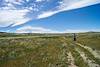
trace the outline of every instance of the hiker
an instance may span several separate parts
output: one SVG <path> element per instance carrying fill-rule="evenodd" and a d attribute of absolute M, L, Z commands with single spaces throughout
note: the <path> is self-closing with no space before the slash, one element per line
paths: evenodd
<path fill-rule="evenodd" d="M 73 40 L 76 41 L 76 34 L 74 32 L 73 36 Z"/>

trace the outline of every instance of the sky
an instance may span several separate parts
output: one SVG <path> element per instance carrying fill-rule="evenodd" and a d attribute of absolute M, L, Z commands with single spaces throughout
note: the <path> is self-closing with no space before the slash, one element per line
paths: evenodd
<path fill-rule="evenodd" d="M 95 31 L 100 32 L 100 0 L 0 0 L 0 32 L 4 32 L 19 33 L 65 33 L 82 32 Z"/>

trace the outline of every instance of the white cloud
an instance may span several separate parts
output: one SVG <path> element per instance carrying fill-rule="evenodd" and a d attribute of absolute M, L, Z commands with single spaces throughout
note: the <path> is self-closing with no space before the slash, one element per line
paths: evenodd
<path fill-rule="evenodd" d="M 36 0 L 36 2 L 41 2 L 45 0 L 43 0 Z"/>
<path fill-rule="evenodd" d="M 50 29 L 45 28 L 41 27 L 35 27 L 29 26 L 26 26 L 22 27 L 16 30 L 16 33 L 60 33 L 62 32 L 52 30 Z"/>
<path fill-rule="evenodd" d="M 90 31 L 96 32 L 100 32 L 100 29 L 68 29 L 63 32 L 70 33 L 77 33 L 88 32 L 92 32 Z"/>
<path fill-rule="evenodd" d="M 78 33 L 91 31 L 92 30 L 88 30 L 80 29 L 81 30 L 77 29 L 68 29 L 64 31 L 67 33 Z"/>
<path fill-rule="evenodd" d="M 15 4 L 23 4 L 21 3 L 25 1 L 21 0 L 6 0 L 3 2 L 7 2 L 6 6 L 2 7 L 0 7 L 0 27 L 5 27 L 11 24 L 13 24 L 13 26 L 19 25 L 27 22 L 32 19 L 30 18 L 26 16 L 29 11 L 30 13 L 33 9 L 33 11 L 38 11 L 39 13 L 39 14 L 36 18 L 32 18 L 34 19 L 38 18 L 36 19 L 39 19 L 48 17 L 60 12 L 69 10 L 74 9 L 80 8 L 91 5 L 95 4 L 100 3 L 100 0 L 61 0 L 63 1 L 59 3 L 61 4 L 57 7 L 58 9 L 54 11 L 50 10 L 45 12 L 45 11 L 41 13 L 42 12 L 38 10 L 40 9 L 36 7 L 34 9 L 33 6 L 25 8 L 27 7 L 24 8 L 26 9 L 19 9 L 21 10 L 17 9 L 19 7 L 15 7 L 14 3 Z M 51 1 L 49 0 L 36 0 L 37 2 L 46 1 Z M 36 6 L 38 5 L 33 4 Z M 35 13 L 32 14 L 35 15 Z M 30 0 L 26 0 L 28 1 Z"/>
<path fill-rule="evenodd" d="M 23 0 L 5 0 L 5 2 L 7 2 L 15 4 L 21 4 L 22 1 L 23 3 Z"/>
<path fill-rule="evenodd" d="M 63 31 L 59 31 L 46 28 L 42 27 L 36 27 L 28 26 L 24 26 L 22 27 L 17 29 L 16 32 L 17 33 L 76 33 L 87 32 L 92 31 L 96 32 L 100 32 L 100 29 L 68 29 Z"/>
<path fill-rule="evenodd" d="M 55 11 L 48 11 L 44 12 L 41 14 L 37 16 L 37 19 L 45 18 L 53 15 L 60 12 L 64 11 L 73 10 L 71 9 L 76 9 L 88 6 L 93 5 L 99 3 L 100 3 L 100 0 L 62 0 L 64 1 L 60 2 L 60 4 L 57 8 L 59 9 Z"/>
<path fill-rule="evenodd" d="M 68 6 L 67 4 L 66 6 L 67 2 L 66 0 L 63 0 L 63 2 L 60 7 L 60 9 L 64 10 L 68 10 L 73 9 L 80 8 L 88 6 L 95 4 L 100 3 L 100 0 L 74 0 L 73 2 L 69 2 Z M 63 8 L 62 6 L 63 4 Z M 65 5 L 65 3 L 66 3 L 66 4 Z"/>
<path fill-rule="evenodd" d="M 48 17 L 53 15 L 59 12 L 57 11 L 49 11 L 45 12 L 41 13 L 43 14 L 38 15 L 37 19 L 38 18 L 39 19 Z"/>
<path fill-rule="evenodd" d="M 13 26 L 19 25 L 24 23 L 28 21 L 29 20 L 31 19 L 27 17 L 24 16 L 27 14 L 28 10 L 26 9 L 22 9 L 24 10 L 0 10 L 0 27 L 4 27 L 9 25 L 12 24 L 13 24 Z"/>

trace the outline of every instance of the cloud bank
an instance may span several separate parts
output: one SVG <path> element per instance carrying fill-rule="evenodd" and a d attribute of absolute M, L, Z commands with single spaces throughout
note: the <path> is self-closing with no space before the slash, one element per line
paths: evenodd
<path fill-rule="evenodd" d="M 76 33 L 89 32 L 91 31 L 96 32 L 100 32 L 100 29 L 96 30 L 97 29 L 88 29 L 90 30 L 86 29 L 67 29 L 63 31 L 52 30 L 52 29 L 41 27 L 36 27 L 28 26 L 24 26 L 19 28 L 14 32 L 19 33 Z"/>
<path fill-rule="evenodd" d="M 36 27 L 28 26 L 24 26 L 16 30 L 16 33 L 62 33 L 58 31 L 56 31 L 42 27 Z"/>

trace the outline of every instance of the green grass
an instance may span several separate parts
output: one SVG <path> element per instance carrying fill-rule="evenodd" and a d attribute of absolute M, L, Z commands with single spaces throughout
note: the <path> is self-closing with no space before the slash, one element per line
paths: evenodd
<path fill-rule="evenodd" d="M 92 53 L 88 51 L 88 50 L 83 48 L 80 46 L 76 44 L 75 43 L 76 47 L 77 47 L 81 49 L 86 55 L 88 58 L 89 59 L 95 62 L 92 62 L 100 65 L 100 59 L 94 57 L 94 55 L 92 55 Z"/>
<path fill-rule="evenodd" d="M 80 53 L 78 53 L 75 49 L 74 45 L 68 45 L 69 50 L 72 54 L 72 55 L 74 58 L 75 65 L 79 67 L 89 67 L 87 63 L 85 62 L 84 61 L 82 57 L 81 58 Z"/>
<path fill-rule="evenodd" d="M 85 53 L 88 58 L 94 61 L 96 62 L 94 63 L 100 64 L 100 60 L 96 59 L 89 51 L 79 46 L 76 46 L 72 45 L 73 41 L 73 37 L 72 34 L 66 34 L 66 37 L 65 34 L 55 36 L 47 35 L 48 34 L 44 35 L 43 34 L 41 35 L 37 35 L 35 34 L 37 36 L 32 36 L 33 34 L 29 35 L 23 34 L 25 35 L 20 34 L 18 35 L 14 35 L 10 34 L 8 35 L 7 33 L 3 35 L 1 33 L 0 36 L 0 67 L 68 67 L 70 63 L 69 61 L 68 63 L 68 52 L 71 52 L 72 55 L 75 60 L 74 59 L 75 65 L 77 65 L 79 67 L 89 67 L 87 63 L 85 62 L 84 61 L 80 54 L 81 53 L 78 53 L 75 49 L 75 48 L 79 48 Z M 77 39 L 76 43 L 77 42 L 89 47 L 98 51 L 100 51 L 100 34 L 88 33 L 83 33 L 81 34 L 77 34 Z"/>
<path fill-rule="evenodd" d="M 84 44 L 86 46 L 88 46 L 95 50 L 99 50 L 100 52 L 100 34 L 89 34 L 91 35 L 87 34 L 83 34 L 85 35 L 80 34 L 76 37 L 79 39 L 77 39 L 79 43 Z"/>
<path fill-rule="evenodd" d="M 21 39 L 23 38 L 19 39 L 21 38 L 17 39 L 5 39 L 7 40 L 1 39 L 0 41 L 2 44 L 1 43 L 0 48 L 2 51 L 0 53 L 0 67 L 14 67 L 12 66 L 17 67 L 34 67 L 32 66 L 39 67 L 46 67 L 51 66 L 55 67 L 58 66 L 67 67 L 68 63 L 67 62 L 67 54 L 66 56 L 67 51 L 62 44 L 64 43 L 60 40 L 60 37 L 53 38 L 49 37 L 50 38 L 44 37 L 46 38 L 39 37 L 41 38 L 32 38 L 26 39 L 28 38 Z M 66 51 L 64 54 L 63 51 Z"/>

